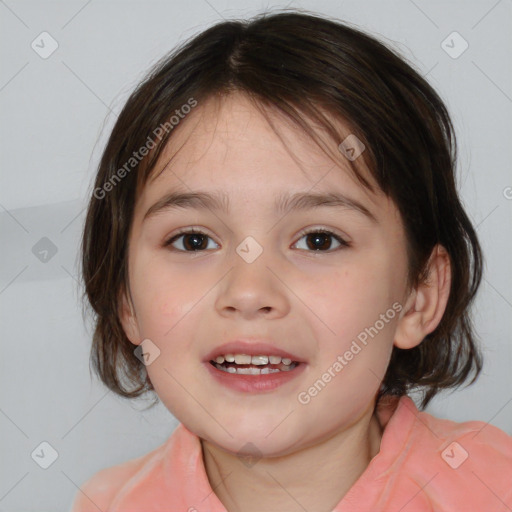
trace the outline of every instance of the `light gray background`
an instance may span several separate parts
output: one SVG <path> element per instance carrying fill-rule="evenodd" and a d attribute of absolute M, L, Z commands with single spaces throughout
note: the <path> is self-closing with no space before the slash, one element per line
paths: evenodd
<path fill-rule="evenodd" d="M 161 404 L 149 412 L 140 412 L 146 402 L 130 403 L 114 396 L 90 377 L 88 366 L 90 333 L 82 321 L 77 284 L 77 250 L 88 192 L 105 139 L 126 98 L 148 67 L 176 44 L 222 18 L 249 16 L 271 6 L 284 7 L 285 3 L 219 0 L 57 2 L 0 0 L 2 65 L 0 74 L 1 152 L 0 227 L 1 232 L 0 293 L 2 350 L 0 410 L 1 448 L 0 511 L 67 511 L 78 486 L 99 469 L 145 454 L 166 440 L 177 422 Z M 460 141 L 459 177 L 464 203 L 477 228 L 486 256 L 485 278 L 476 304 L 474 322 L 484 344 L 485 368 L 477 383 L 466 389 L 437 397 L 427 411 L 457 421 L 477 419 L 489 422 L 512 434 L 512 346 L 510 334 L 512 312 L 511 239 L 512 176 L 511 171 L 511 1 L 326 1 L 292 1 L 287 5 L 301 7 L 355 23 L 398 49 L 415 64 L 448 103 Z M 35 463 L 30 454 L 45 440 L 58 452 L 58 459 L 45 471 Z M 456 59 L 447 54 L 440 44 L 455 30 L 470 44 L 467 50 Z M 58 49 L 45 60 L 30 47 L 45 30 L 58 42 Z M 43 263 L 31 250 L 43 236 L 51 240 L 58 252 Z"/>

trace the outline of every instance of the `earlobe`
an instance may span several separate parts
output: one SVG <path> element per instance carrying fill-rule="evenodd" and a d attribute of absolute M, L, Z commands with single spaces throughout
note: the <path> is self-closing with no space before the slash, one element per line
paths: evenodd
<path fill-rule="evenodd" d="M 133 345 L 138 345 L 141 343 L 141 339 L 137 320 L 131 301 L 127 297 L 125 292 L 122 292 L 120 296 L 119 305 L 119 318 L 124 331 L 127 337 Z"/>
<path fill-rule="evenodd" d="M 437 245 L 433 250 L 428 263 L 429 272 L 426 281 L 419 284 L 417 288 L 411 291 L 407 299 L 403 314 L 398 323 L 394 343 L 398 348 L 409 349 L 419 345 L 427 335 L 436 329 L 444 314 L 448 301 L 451 283 L 451 268 L 449 255 L 443 246 Z"/>

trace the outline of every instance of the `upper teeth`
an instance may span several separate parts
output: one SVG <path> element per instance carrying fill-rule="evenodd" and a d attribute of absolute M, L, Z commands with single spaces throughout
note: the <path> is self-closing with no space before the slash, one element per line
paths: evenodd
<path fill-rule="evenodd" d="M 286 365 L 291 365 L 292 361 L 290 358 L 281 358 L 280 356 L 276 356 L 258 355 L 252 356 L 245 354 L 225 354 L 225 355 L 216 357 L 215 360 L 218 364 L 222 364 L 224 361 L 229 362 L 233 362 L 237 364 L 242 364 L 265 365 L 269 363 L 272 364 L 277 364 L 282 363 Z"/>

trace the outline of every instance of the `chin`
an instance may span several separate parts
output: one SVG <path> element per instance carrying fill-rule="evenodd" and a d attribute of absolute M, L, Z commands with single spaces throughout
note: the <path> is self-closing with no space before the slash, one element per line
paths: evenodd
<path fill-rule="evenodd" d="M 248 429 L 227 429 L 233 436 L 232 438 L 228 433 L 221 429 L 216 429 L 215 433 L 209 432 L 201 432 L 197 434 L 201 438 L 225 451 L 241 457 L 266 458 L 278 457 L 286 455 L 296 450 L 298 440 L 290 438 L 289 431 L 275 432 L 266 437 L 267 433 L 272 431 L 275 425 L 262 431 L 254 428 Z"/>

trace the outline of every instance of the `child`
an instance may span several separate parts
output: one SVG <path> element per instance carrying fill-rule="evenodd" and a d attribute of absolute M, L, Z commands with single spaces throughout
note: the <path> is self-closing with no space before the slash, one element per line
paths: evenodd
<path fill-rule="evenodd" d="M 97 373 L 108 388 L 129 399 L 151 390 L 181 423 L 165 443 L 148 454 L 99 472 L 82 485 L 75 498 L 73 511 L 143 512 L 496 511 L 512 510 L 512 438 L 498 428 L 479 421 L 456 423 L 419 411 L 408 392 L 423 391 L 422 410 L 440 390 L 475 381 L 483 363 L 468 312 L 481 280 L 482 258 L 477 236 L 458 198 L 455 181 L 456 144 L 450 117 L 440 97 L 404 60 L 371 37 L 343 23 L 303 12 L 288 11 L 260 16 L 248 22 L 226 21 L 207 29 L 160 62 L 129 98 L 114 128 L 100 163 L 83 233 L 82 260 L 86 293 L 97 317 L 91 356 Z"/>

